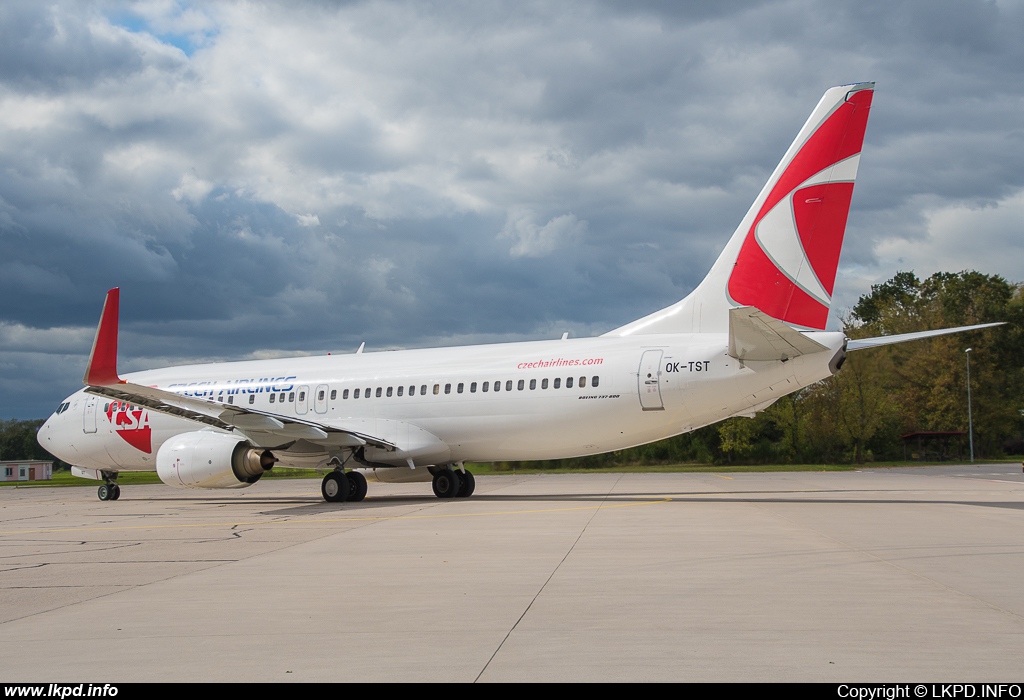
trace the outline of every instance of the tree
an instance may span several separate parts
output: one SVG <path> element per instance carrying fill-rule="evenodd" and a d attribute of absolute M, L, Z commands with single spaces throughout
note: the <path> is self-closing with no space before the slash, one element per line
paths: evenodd
<path fill-rule="evenodd" d="M 892 346 L 874 353 L 879 363 L 888 362 L 892 370 L 882 372 L 877 380 L 890 397 L 905 430 L 967 430 L 966 347 L 972 347 L 972 395 L 974 399 L 975 445 L 981 455 L 998 454 L 1004 441 L 1021 436 L 1024 380 L 1024 308 L 1021 284 L 1012 284 L 999 276 L 965 271 L 958 273 L 938 272 L 922 282 L 911 273 L 901 272 L 885 283 L 872 286 L 872 293 L 861 298 L 853 310 L 850 337 L 896 333 L 1005 320 L 1008 324 L 999 328 Z"/>
<path fill-rule="evenodd" d="M 7 460 L 54 460 L 55 458 L 43 449 L 35 438 L 39 427 L 46 421 L 42 419 L 25 421 L 17 420 L 0 420 L 0 458 Z"/>

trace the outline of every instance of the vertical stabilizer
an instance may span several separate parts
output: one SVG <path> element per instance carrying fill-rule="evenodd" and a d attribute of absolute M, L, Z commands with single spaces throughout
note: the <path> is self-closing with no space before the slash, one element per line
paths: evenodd
<path fill-rule="evenodd" d="M 871 82 L 832 87 L 823 96 L 717 260 L 707 277 L 689 296 L 675 304 L 606 334 L 612 336 L 661 333 L 729 332 L 729 310 L 739 306 L 752 306 L 774 318 L 802 328 L 823 330 L 826 324 L 874 86 Z"/>

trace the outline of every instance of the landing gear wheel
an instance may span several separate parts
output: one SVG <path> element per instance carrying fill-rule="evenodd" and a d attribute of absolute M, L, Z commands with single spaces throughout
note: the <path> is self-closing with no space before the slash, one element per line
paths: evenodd
<path fill-rule="evenodd" d="M 348 492 L 347 501 L 352 502 L 358 502 L 363 500 L 367 493 L 367 483 L 365 478 L 362 473 L 353 471 L 346 474 L 346 478 L 348 482 Z"/>
<path fill-rule="evenodd" d="M 110 486 L 110 493 L 109 500 L 115 501 L 119 499 L 121 490 L 118 484 L 114 484 Z"/>
<path fill-rule="evenodd" d="M 349 487 L 348 480 L 343 472 L 333 471 L 324 476 L 322 483 L 321 490 L 323 498 L 328 502 L 342 502 L 347 499 L 349 492 Z"/>
<path fill-rule="evenodd" d="M 468 470 L 457 473 L 461 483 L 456 496 L 460 498 L 467 498 L 472 495 L 475 489 L 475 477 Z"/>
<path fill-rule="evenodd" d="M 98 487 L 97 493 L 99 500 L 104 501 L 111 500 L 111 486 L 105 483 Z"/>
<path fill-rule="evenodd" d="M 435 495 L 439 498 L 454 498 L 458 493 L 461 486 L 461 480 L 456 472 L 451 469 L 442 469 L 434 475 L 432 484 Z"/>

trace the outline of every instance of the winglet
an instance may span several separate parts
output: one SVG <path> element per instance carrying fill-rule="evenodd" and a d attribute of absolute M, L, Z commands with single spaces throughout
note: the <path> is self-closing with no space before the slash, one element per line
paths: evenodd
<path fill-rule="evenodd" d="M 114 287 L 108 291 L 94 341 L 85 375 L 83 380 L 85 385 L 102 386 L 107 386 L 125 383 L 117 374 L 116 364 L 117 356 L 119 306 L 119 288 Z"/>

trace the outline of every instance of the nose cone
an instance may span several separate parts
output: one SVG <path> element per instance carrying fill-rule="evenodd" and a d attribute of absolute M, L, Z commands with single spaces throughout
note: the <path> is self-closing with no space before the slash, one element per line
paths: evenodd
<path fill-rule="evenodd" d="M 37 432 L 36 438 L 39 445 L 52 455 L 65 462 L 74 463 L 77 456 L 71 443 L 67 414 L 62 415 L 55 412 L 47 419 Z"/>
<path fill-rule="evenodd" d="M 40 446 L 50 451 L 49 444 L 52 440 L 53 424 L 56 415 L 52 414 L 37 431 L 36 439 Z"/>

